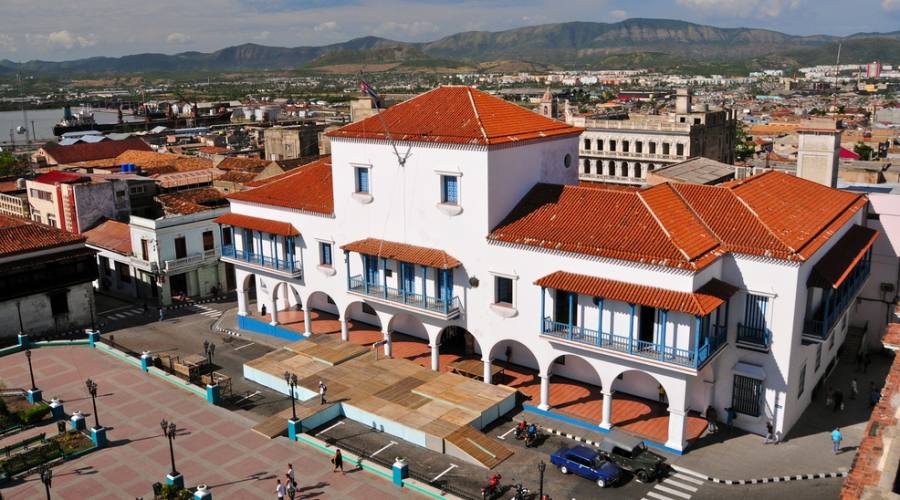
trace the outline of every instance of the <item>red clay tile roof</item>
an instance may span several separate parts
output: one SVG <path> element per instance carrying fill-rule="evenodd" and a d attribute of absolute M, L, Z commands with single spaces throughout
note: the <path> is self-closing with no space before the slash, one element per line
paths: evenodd
<path fill-rule="evenodd" d="M 257 158 L 229 157 L 224 159 L 215 166 L 221 170 L 259 171 L 260 171 L 269 165 L 271 161 L 264 160 Z"/>
<path fill-rule="evenodd" d="M 371 238 L 342 245 L 343 250 L 416 264 L 439 269 L 451 269 L 461 265 L 459 261 L 442 250 Z"/>
<path fill-rule="evenodd" d="M 46 184 L 54 184 L 58 183 L 63 184 L 68 184 L 80 182 L 90 182 L 90 178 L 81 174 L 59 171 L 52 171 L 34 178 L 34 182 Z"/>
<path fill-rule="evenodd" d="M 124 152 L 129 150 L 152 151 L 151 147 L 140 138 L 129 138 L 129 139 L 110 141 L 103 141 L 96 143 L 78 143 L 64 146 L 56 145 L 44 146 L 44 151 L 58 163 L 63 164 L 114 158 Z"/>
<path fill-rule="evenodd" d="M 637 192 L 615 191 L 592 188 L 543 184 L 536 185 L 488 236 L 490 240 L 678 268 L 701 269 L 728 251 L 803 262 L 812 256 L 831 235 L 853 217 L 868 201 L 863 195 L 831 189 L 797 177 L 772 171 L 726 185 L 712 186 L 684 184 L 662 184 Z M 585 214 L 604 214 L 601 218 Z"/>
<path fill-rule="evenodd" d="M 583 130 L 536 114 L 519 106 L 471 87 L 463 86 L 442 86 L 384 110 L 380 114 L 326 133 L 331 138 L 387 139 L 385 124 L 392 140 L 442 143 L 492 145 L 550 137 L 580 134 Z"/>
<path fill-rule="evenodd" d="M 580 294 L 674 311 L 678 311 L 703 317 L 713 311 L 728 299 L 738 289 L 715 278 L 693 293 L 674 291 L 666 289 L 560 271 L 558 271 L 537 280 L 535 284 L 544 288 L 559 289 Z"/>
<path fill-rule="evenodd" d="M 158 199 L 166 215 L 182 215 L 201 212 L 228 205 L 224 193 L 214 188 L 208 187 L 206 188 L 197 188 L 158 196 Z"/>
<path fill-rule="evenodd" d="M 282 207 L 329 215 L 334 213 L 331 160 L 330 156 L 285 173 L 263 180 L 263 184 L 259 187 L 230 195 L 228 199 L 266 205 Z"/>
<path fill-rule="evenodd" d="M 237 227 L 251 229 L 267 233 L 288 236 L 297 236 L 301 234 L 288 222 L 273 221 L 266 219 L 233 213 L 229 213 L 218 217 L 213 221 L 217 223 Z"/>
<path fill-rule="evenodd" d="M 255 179 L 259 174 L 256 172 L 243 171 L 235 170 L 231 170 L 216 178 L 217 181 L 232 182 L 234 183 L 245 184 Z"/>
<path fill-rule="evenodd" d="M 107 220 L 82 234 L 87 238 L 87 243 L 92 246 L 109 250 L 124 255 L 130 255 L 132 252 L 132 248 L 129 225 L 115 220 Z"/>
<path fill-rule="evenodd" d="M 879 235 L 879 231 L 859 225 L 853 225 L 842 238 L 831 247 L 814 266 L 808 281 L 809 285 L 825 288 L 830 287 L 836 289 L 843 283 L 855 266 L 872 246 Z"/>
<path fill-rule="evenodd" d="M 84 237 L 24 219 L 0 215 L 0 257 L 4 257 L 62 246 L 85 242 Z"/>

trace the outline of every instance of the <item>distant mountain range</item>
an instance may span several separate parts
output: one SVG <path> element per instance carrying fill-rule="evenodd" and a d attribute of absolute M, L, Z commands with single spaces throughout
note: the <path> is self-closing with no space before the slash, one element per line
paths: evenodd
<path fill-rule="evenodd" d="M 355 66 L 375 66 L 377 70 L 413 71 L 422 69 L 449 68 L 545 67 L 560 68 L 634 68 L 679 69 L 697 72 L 710 71 L 739 72 L 753 69 L 835 63 L 838 43 L 843 43 L 841 61 L 858 63 L 874 60 L 897 64 L 900 60 L 900 31 L 888 33 L 861 33 L 845 37 L 823 35 L 795 36 L 769 30 L 748 28 L 720 28 L 675 20 L 653 19 L 631 19 L 615 23 L 573 22 L 530 26 L 497 32 L 475 31 L 458 33 L 430 42 L 410 43 L 369 36 L 324 46 L 291 48 L 246 44 L 225 48 L 211 53 L 187 52 L 171 55 L 150 53 L 116 57 L 96 57 L 62 62 L 32 61 L 17 63 L 0 60 L 0 74 L 22 71 L 30 74 L 121 73 L 274 70 L 350 70 Z"/>

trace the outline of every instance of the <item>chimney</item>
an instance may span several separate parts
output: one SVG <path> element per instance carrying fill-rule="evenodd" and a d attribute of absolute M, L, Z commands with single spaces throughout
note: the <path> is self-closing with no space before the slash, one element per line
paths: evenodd
<path fill-rule="evenodd" d="M 683 88 L 678 88 L 676 92 L 676 113 L 683 114 L 692 113 L 692 90 L 688 87 Z"/>
<path fill-rule="evenodd" d="M 830 187 L 835 188 L 837 184 L 842 130 L 831 123 L 829 127 L 819 128 L 803 128 L 798 130 L 799 143 L 798 147 L 797 176 Z"/>

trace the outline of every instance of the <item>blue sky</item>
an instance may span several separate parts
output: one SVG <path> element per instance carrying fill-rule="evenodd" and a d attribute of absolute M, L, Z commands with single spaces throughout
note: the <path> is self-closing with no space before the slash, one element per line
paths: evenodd
<path fill-rule="evenodd" d="M 0 58 L 21 61 L 33 59 L 62 60 L 94 56 L 114 56 L 147 52 L 173 53 L 191 50 L 208 51 L 248 42 L 283 46 L 322 45 L 371 34 L 404 41 L 426 41 L 464 30 L 499 30 L 528 25 L 576 20 L 610 22 L 636 17 L 672 18 L 725 27 L 747 26 L 772 29 L 794 34 L 828 34 L 843 35 L 866 31 L 891 31 L 900 29 L 900 0 L 463 0 L 139 0 L 81 0 L 72 3 L 55 0 L 3 0 L 0 21 Z"/>

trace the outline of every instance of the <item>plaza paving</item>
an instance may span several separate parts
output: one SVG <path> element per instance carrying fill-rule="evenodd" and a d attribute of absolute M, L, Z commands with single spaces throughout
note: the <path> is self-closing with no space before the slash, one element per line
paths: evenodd
<path fill-rule="evenodd" d="M 40 348 L 32 351 L 36 382 L 46 397 L 62 397 L 68 414 L 77 409 L 90 414 L 91 404 L 83 382 L 88 377 L 98 383 L 98 411 L 101 424 L 108 428 L 110 446 L 58 466 L 54 469 L 53 498 L 69 499 L 152 498 L 152 483 L 163 480 L 170 468 L 168 443 L 161 435 L 159 423 L 162 418 L 174 421 L 181 430 L 175 442 L 176 467 L 185 477 L 186 485 L 208 484 L 216 498 L 274 498 L 275 479 L 283 477 L 289 461 L 295 465 L 301 498 L 357 498 L 369 500 L 414 495 L 362 470 L 344 475 L 332 473 L 328 455 L 284 438 L 268 440 L 250 431 L 251 420 L 222 408 L 211 406 L 203 399 L 99 350 L 85 346 Z M 0 379 L 9 387 L 28 386 L 28 371 L 24 353 L 2 357 Z M 42 498 L 43 486 L 34 474 L 1 489 L 3 499 Z M 44 431 L 54 434 L 56 425 L 47 425 L 0 441 L 0 445 Z"/>

